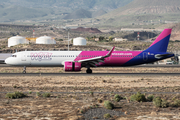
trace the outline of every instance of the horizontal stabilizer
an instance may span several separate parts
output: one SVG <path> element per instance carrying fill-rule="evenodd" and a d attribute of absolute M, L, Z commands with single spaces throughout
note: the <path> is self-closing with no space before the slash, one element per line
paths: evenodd
<path fill-rule="evenodd" d="M 160 58 L 169 56 L 170 55 L 175 55 L 173 53 L 169 53 L 167 54 L 159 54 L 155 55 L 155 58 L 161 59 Z"/>

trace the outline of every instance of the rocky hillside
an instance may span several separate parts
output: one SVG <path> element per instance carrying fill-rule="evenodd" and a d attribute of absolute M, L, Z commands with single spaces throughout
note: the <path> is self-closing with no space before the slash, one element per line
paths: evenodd
<path fill-rule="evenodd" d="M 172 27 L 172 29 L 171 40 L 175 41 L 176 40 L 180 40 L 180 23 L 176 24 L 175 23 Z"/>
<path fill-rule="evenodd" d="M 65 17 L 61 15 L 68 14 L 70 14 L 75 11 L 79 9 L 82 9 L 93 12 L 98 11 L 101 9 L 102 9 L 106 12 L 108 12 L 128 4 L 128 3 L 134 1 L 132 0 L 0 0 L 0 15 L 1 17 L 0 22 L 10 21 L 8 22 L 10 22 L 18 20 L 35 20 L 56 19 L 61 19 Z M 85 18 L 87 17 L 86 15 Z"/>
<path fill-rule="evenodd" d="M 58 9 L 58 8 L 67 12 L 67 10 L 71 10 L 71 13 L 74 10 L 81 8 L 88 10 L 95 10 L 105 8 L 107 10 L 112 10 L 123 6 L 134 0 L 0 0 L 0 4 L 13 5 L 25 7 L 34 8 L 49 8 Z"/>
<path fill-rule="evenodd" d="M 101 16 L 107 13 L 105 10 L 101 9 L 100 10 L 93 12 L 92 15 L 93 18 Z"/>
<path fill-rule="evenodd" d="M 96 28 L 86 28 L 80 27 L 76 29 L 71 29 L 72 31 L 81 32 L 95 33 L 103 33 L 101 31 Z"/>
<path fill-rule="evenodd" d="M 135 0 L 123 7 L 121 7 L 102 16 L 98 17 L 99 19 L 106 20 L 102 22 L 101 25 L 114 26 L 123 26 L 134 27 L 131 25 L 151 25 L 152 21 L 155 21 L 156 24 L 161 23 L 167 21 L 179 21 L 180 23 L 180 0 L 170 0 L 172 1 L 166 0 Z M 154 28 L 154 26 L 150 26 L 153 28 Z"/>
<path fill-rule="evenodd" d="M 74 19 L 87 18 L 91 18 L 92 17 L 92 13 L 88 11 L 83 9 L 78 9 L 80 10 L 77 10 L 71 13 L 64 17 L 64 19 Z"/>
<path fill-rule="evenodd" d="M 180 13 L 180 1 L 178 0 L 134 0 L 134 1 L 130 3 L 124 7 L 120 8 L 117 9 L 112 12 L 111 12 L 107 14 L 112 16 L 112 15 L 116 16 L 120 15 L 135 14 L 156 14 L 173 13 Z"/>
<path fill-rule="evenodd" d="M 172 23 L 170 24 L 165 24 L 157 28 L 159 29 L 172 28 L 172 32 L 170 40 L 171 39 L 172 41 L 179 40 L 180 42 L 180 23 L 175 24 L 174 22 L 174 24 Z"/>

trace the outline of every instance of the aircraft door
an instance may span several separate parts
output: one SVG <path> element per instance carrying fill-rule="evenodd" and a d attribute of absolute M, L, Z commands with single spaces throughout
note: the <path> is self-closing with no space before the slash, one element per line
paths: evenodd
<path fill-rule="evenodd" d="M 24 61 L 26 61 L 26 52 L 23 52 L 21 56 L 21 60 Z"/>
<path fill-rule="evenodd" d="M 143 60 L 146 61 L 148 60 L 148 54 L 149 53 L 145 52 L 143 54 Z"/>

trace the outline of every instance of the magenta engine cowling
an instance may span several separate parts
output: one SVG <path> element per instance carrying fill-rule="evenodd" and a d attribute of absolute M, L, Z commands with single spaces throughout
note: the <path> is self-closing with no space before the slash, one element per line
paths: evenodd
<path fill-rule="evenodd" d="M 64 65 L 64 70 L 67 71 L 81 71 L 81 63 L 75 62 L 65 62 Z"/>

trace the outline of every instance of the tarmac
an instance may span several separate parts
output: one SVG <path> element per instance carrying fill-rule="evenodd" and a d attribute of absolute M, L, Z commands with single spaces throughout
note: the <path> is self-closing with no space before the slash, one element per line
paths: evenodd
<path fill-rule="evenodd" d="M 6 77 L 10 76 L 8 77 L 17 76 L 32 76 L 36 77 L 43 76 L 180 76 L 180 73 L 94 73 L 90 74 L 84 73 L 25 73 L 27 74 L 19 73 L 0 73 L 0 76 L 8 76 Z"/>

